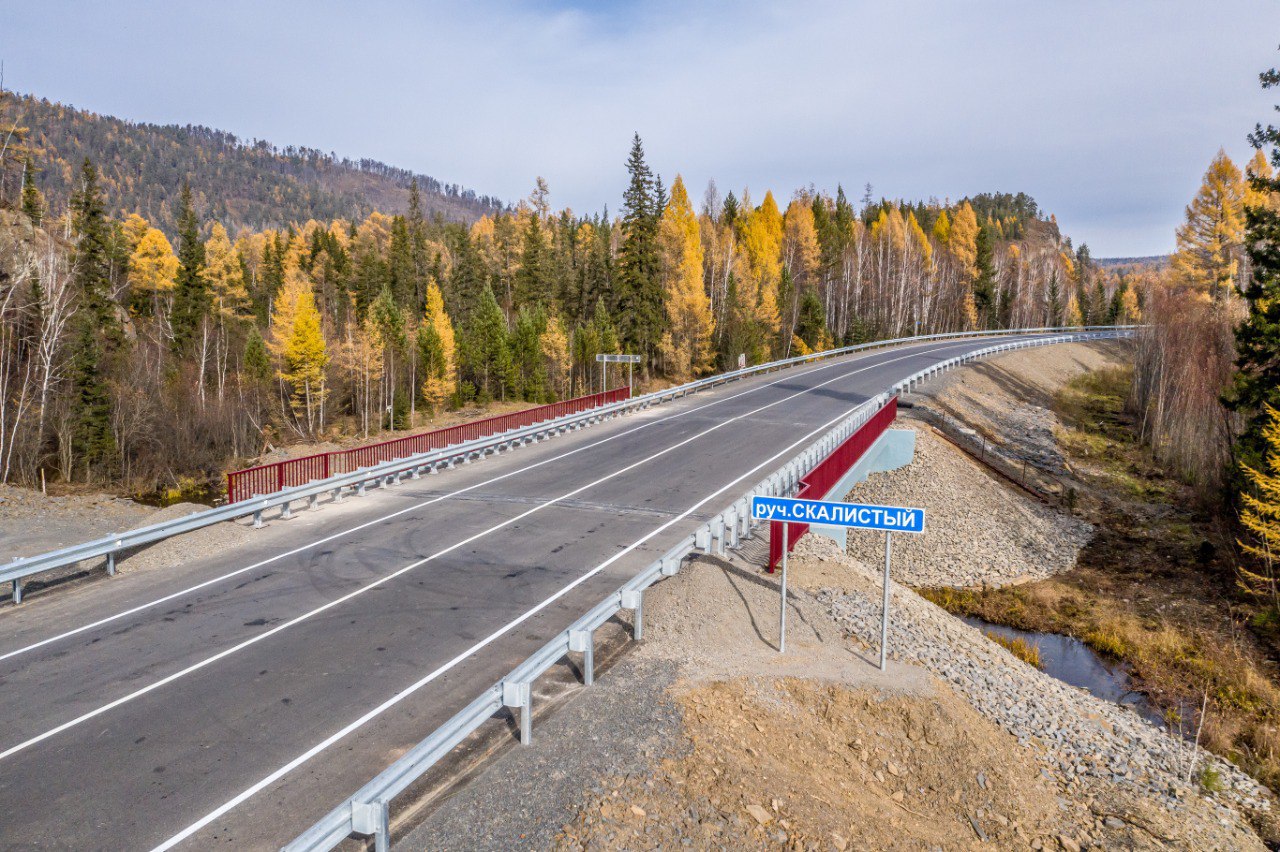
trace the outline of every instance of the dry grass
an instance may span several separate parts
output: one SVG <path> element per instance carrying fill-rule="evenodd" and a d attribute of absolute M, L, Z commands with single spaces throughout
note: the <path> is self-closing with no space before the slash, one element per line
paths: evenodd
<path fill-rule="evenodd" d="M 988 630 L 985 635 L 992 641 L 1007 649 L 1017 658 L 1038 669 L 1043 668 L 1039 645 L 1030 643 L 1019 637 L 1009 638 Z"/>
<path fill-rule="evenodd" d="M 1138 426 L 1123 410 L 1129 371 L 1101 370 L 1072 381 L 1057 398 L 1055 408 L 1068 424 L 1060 441 L 1084 487 L 1081 503 L 1098 532 L 1073 571 L 1036 583 L 993 589 L 925 589 L 921 594 L 949 611 L 1024 630 L 1073 635 L 1104 656 L 1127 664 L 1141 689 L 1165 712 L 1173 728 L 1194 731 L 1204 695 L 1210 699 L 1201 738 L 1206 747 L 1240 765 L 1272 789 L 1280 792 L 1280 688 L 1275 667 L 1234 597 L 1227 534 L 1210 514 L 1199 512 L 1188 488 L 1164 473 L 1136 435 Z"/>

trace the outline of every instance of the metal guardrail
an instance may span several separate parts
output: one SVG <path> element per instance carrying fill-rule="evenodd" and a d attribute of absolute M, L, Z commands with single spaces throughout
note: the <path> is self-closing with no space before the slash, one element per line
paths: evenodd
<path fill-rule="evenodd" d="M 568 415 L 577 414 L 627 399 L 631 394 L 631 387 L 627 387 L 583 396 L 393 439 L 342 450 L 330 451 L 258 465 L 226 474 L 228 503 L 276 493 L 288 487 L 306 484 L 382 463 L 424 454 L 471 440 L 485 438 Z"/>
<path fill-rule="evenodd" d="M 947 370 L 996 353 L 1035 346 L 1094 339 L 1132 336 L 1134 327 L 1117 327 L 1104 330 L 1077 331 L 1048 338 L 1000 344 L 950 359 L 916 373 L 859 406 L 839 424 L 677 544 L 563 630 L 503 678 L 482 691 L 477 698 L 434 731 L 430 735 L 283 848 L 283 852 L 315 852 L 332 849 L 352 834 L 374 837 L 376 852 L 387 852 L 390 847 L 390 803 L 461 742 L 503 708 L 519 709 L 520 742 L 529 744 L 532 734 L 532 683 L 569 653 L 581 653 L 583 684 L 589 686 L 594 683 L 593 632 L 624 608 L 633 611 L 633 639 L 643 638 L 643 592 L 664 577 L 677 575 L 684 559 L 696 550 L 724 555 L 726 547 L 735 549 L 757 524 L 750 519 L 750 503 L 753 496 L 782 496 L 791 493 L 805 476 L 854 433 L 881 411 L 898 393 Z"/>
<path fill-rule="evenodd" d="M 258 527 L 266 510 L 279 507 L 283 518 L 291 517 L 292 504 L 305 500 L 310 508 L 316 508 L 320 496 L 330 493 L 334 502 L 342 500 L 348 490 L 362 496 L 370 482 L 391 487 L 407 474 L 417 479 L 421 474 L 517 446 L 680 397 L 746 377 L 877 348 L 934 341 L 1062 332 L 1072 329 L 1042 328 L 947 333 L 878 341 L 794 357 L 716 375 L 616 403 L 428 453 L 399 459 L 242 501 L 33 556 L 14 559 L 0 567 L 0 583 L 11 582 L 13 603 L 21 603 L 24 579 L 37 574 L 104 557 L 107 575 L 114 575 L 117 554 L 207 526 L 252 515 Z M 1133 330 L 1136 326 L 1085 328 L 1081 332 Z"/>

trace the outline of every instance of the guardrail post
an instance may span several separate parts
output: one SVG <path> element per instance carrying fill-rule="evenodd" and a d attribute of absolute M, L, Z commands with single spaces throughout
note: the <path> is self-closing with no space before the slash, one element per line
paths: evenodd
<path fill-rule="evenodd" d="M 385 801 L 373 802 L 352 802 L 351 824 L 355 833 L 365 835 L 372 835 L 375 839 L 375 852 L 389 852 L 389 803 Z"/>
<path fill-rule="evenodd" d="M 332 502 L 337 503 L 341 502 L 344 498 L 343 491 L 343 487 L 338 487 L 333 489 L 332 494 Z"/>
<path fill-rule="evenodd" d="M 621 608 L 633 610 L 633 640 L 640 641 L 643 637 L 643 592 L 636 590 L 629 590 L 621 592 Z"/>
<path fill-rule="evenodd" d="M 318 509 L 318 495 L 313 494 L 308 497 L 308 509 L 313 511 Z"/>
<path fill-rule="evenodd" d="M 282 503 L 280 517 L 283 520 L 287 520 L 292 518 L 291 505 L 291 501 L 287 500 Z"/>
<path fill-rule="evenodd" d="M 112 552 L 107 554 L 106 563 L 106 572 L 108 576 L 113 576 L 116 574 L 115 553 Z"/>
<path fill-rule="evenodd" d="M 16 579 L 12 581 L 12 600 L 15 605 L 21 604 L 23 596 L 23 585 L 21 579 Z"/>
<path fill-rule="evenodd" d="M 569 651 L 583 653 L 583 684 L 588 687 L 594 684 L 594 652 L 593 631 L 585 630 L 569 630 Z"/>
<path fill-rule="evenodd" d="M 259 529 L 264 526 L 263 519 L 263 509 L 258 509 L 253 514 L 254 519 L 253 526 L 255 529 Z"/>
<path fill-rule="evenodd" d="M 527 682 L 512 682 L 504 681 L 502 685 L 503 699 L 504 706 L 511 708 L 519 708 L 520 712 L 519 719 L 521 745 L 527 745 L 531 743 L 531 685 Z"/>

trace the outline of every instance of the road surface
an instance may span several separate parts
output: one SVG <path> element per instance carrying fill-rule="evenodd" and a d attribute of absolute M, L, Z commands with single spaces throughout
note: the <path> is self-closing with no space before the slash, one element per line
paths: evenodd
<path fill-rule="evenodd" d="M 485 460 L 274 522 L 245 545 L 170 569 L 139 571 L 34 598 L 0 612 L 0 847 L 7 849 L 277 848 L 336 805 L 613 589 L 798 452 L 864 400 L 930 364 L 992 344 L 988 339 L 921 344 L 824 362 L 748 379 Z M 524 615 L 568 584 L 586 577 L 569 593 L 529 617 Z"/>

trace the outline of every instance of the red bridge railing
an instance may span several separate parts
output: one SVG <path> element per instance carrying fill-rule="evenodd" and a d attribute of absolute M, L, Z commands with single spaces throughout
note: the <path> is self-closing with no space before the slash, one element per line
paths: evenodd
<path fill-rule="evenodd" d="M 896 395 L 888 403 L 860 428 L 846 439 L 809 473 L 800 480 L 800 487 L 794 497 L 804 499 L 821 500 L 858 461 L 895 420 L 897 409 Z M 771 573 L 782 556 L 782 522 L 770 521 L 770 531 L 768 569 Z M 797 542 L 808 530 L 809 524 L 791 523 L 788 533 L 788 551 L 793 550 Z M 844 494 L 835 499 L 843 500 Z"/>
<path fill-rule="evenodd" d="M 232 503 L 379 464 L 498 434 L 563 416 L 584 412 L 597 407 L 626 400 L 632 395 L 629 386 L 617 389 L 465 423 L 433 431 L 346 450 L 326 452 L 272 463 L 228 473 L 228 501 Z"/>

